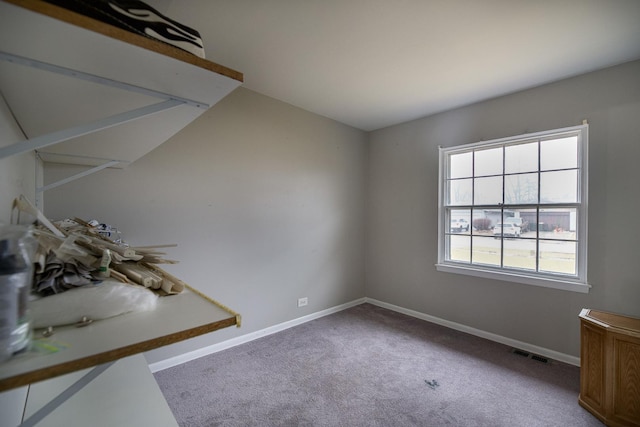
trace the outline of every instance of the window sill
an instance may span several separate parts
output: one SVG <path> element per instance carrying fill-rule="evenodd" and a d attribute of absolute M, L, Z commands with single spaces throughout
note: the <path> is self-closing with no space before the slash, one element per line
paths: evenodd
<path fill-rule="evenodd" d="M 492 271 L 487 269 L 473 268 L 460 265 L 444 264 L 436 264 L 436 270 L 443 272 L 458 274 L 504 281 L 513 282 L 530 285 L 582 293 L 588 293 L 591 286 L 587 284 L 581 283 L 574 281 L 543 277 L 534 277 L 505 272 Z"/>

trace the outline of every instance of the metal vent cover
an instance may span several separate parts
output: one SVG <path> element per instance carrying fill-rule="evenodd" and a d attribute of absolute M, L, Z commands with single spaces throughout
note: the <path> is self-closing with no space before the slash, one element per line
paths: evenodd
<path fill-rule="evenodd" d="M 529 358 L 545 364 L 550 362 L 551 361 L 547 358 L 542 356 L 527 352 L 527 351 L 515 348 L 512 348 L 512 353 L 520 356 Z"/>

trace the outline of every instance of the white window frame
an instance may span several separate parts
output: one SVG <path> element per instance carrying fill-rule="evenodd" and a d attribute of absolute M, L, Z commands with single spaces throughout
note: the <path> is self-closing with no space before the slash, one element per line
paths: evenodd
<path fill-rule="evenodd" d="M 439 271 L 513 282 L 524 284 L 585 293 L 589 293 L 590 286 L 587 281 L 587 229 L 588 163 L 588 125 L 585 120 L 584 125 L 527 134 L 451 147 L 439 147 L 439 193 L 438 216 L 438 261 L 435 268 Z M 578 137 L 578 202 L 574 205 L 578 213 L 578 240 L 576 257 L 577 267 L 577 275 L 562 275 L 487 266 L 447 260 L 446 233 L 447 228 L 446 189 L 448 173 L 448 155 L 467 152 L 476 149 L 502 146 L 539 139 L 546 139 L 553 136 L 562 136 L 575 133 Z M 545 204 L 534 204 L 535 207 L 545 207 Z"/>

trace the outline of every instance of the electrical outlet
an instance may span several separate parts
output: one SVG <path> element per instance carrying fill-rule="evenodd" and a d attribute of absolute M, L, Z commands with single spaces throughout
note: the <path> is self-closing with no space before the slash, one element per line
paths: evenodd
<path fill-rule="evenodd" d="M 308 297 L 298 298 L 298 307 L 302 307 L 308 305 Z"/>

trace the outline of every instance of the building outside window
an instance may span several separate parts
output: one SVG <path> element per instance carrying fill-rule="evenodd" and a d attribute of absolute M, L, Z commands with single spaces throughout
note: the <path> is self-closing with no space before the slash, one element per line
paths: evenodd
<path fill-rule="evenodd" d="M 439 250 L 437 270 L 582 292 L 588 292 L 586 256 L 587 246 L 587 184 L 588 124 L 580 126 L 554 130 L 440 149 L 439 228 Z"/>

